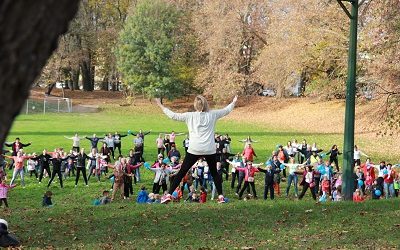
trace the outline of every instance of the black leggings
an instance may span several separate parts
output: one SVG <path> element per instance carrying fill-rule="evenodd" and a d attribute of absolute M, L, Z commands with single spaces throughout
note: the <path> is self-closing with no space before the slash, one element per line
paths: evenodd
<path fill-rule="evenodd" d="M 48 166 L 44 167 L 41 167 L 40 170 L 39 181 L 40 183 L 43 177 L 44 171 L 45 169 L 46 171 L 50 177 L 51 175 L 50 167 Z"/>
<path fill-rule="evenodd" d="M 232 189 L 236 188 L 235 187 L 235 183 L 237 175 L 238 175 L 237 170 L 236 172 L 232 172 L 231 188 Z"/>
<path fill-rule="evenodd" d="M 245 178 L 244 173 L 242 176 L 239 172 L 238 174 L 238 185 L 236 189 L 236 193 L 239 193 L 240 189 L 241 191 L 242 184 Z M 250 188 L 251 187 L 247 186 L 247 193 L 250 193 Z"/>
<path fill-rule="evenodd" d="M 35 169 L 33 170 L 29 170 L 29 171 L 30 176 L 31 178 L 33 173 L 37 179 L 38 177 L 38 175 L 36 170 Z"/>
<path fill-rule="evenodd" d="M 257 196 L 254 182 L 251 182 L 245 181 L 243 187 L 240 192 L 239 194 L 239 198 L 241 198 L 245 190 L 251 186 L 253 192 L 253 196 L 256 198 Z"/>
<path fill-rule="evenodd" d="M 86 186 L 88 183 L 88 182 L 86 174 L 86 168 L 82 166 L 83 167 L 79 166 L 77 168 L 77 172 L 75 182 L 75 184 L 76 186 L 79 180 L 80 174 L 80 172 L 82 172 L 83 178 L 85 182 Z"/>
<path fill-rule="evenodd" d="M 114 146 L 115 152 L 116 150 L 117 148 L 120 156 L 121 154 L 121 143 L 115 143 Z"/>
<path fill-rule="evenodd" d="M 133 195 L 133 194 L 132 177 L 130 176 L 124 176 L 124 195 L 125 197 L 129 197 L 129 195 Z"/>
<path fill-rule="evenodd" d="M 303 188 L 301 193 L 299 197 L 299 199 L 302 199 L 304 196 L 308 188 L 310 188 L 311 193 L 314 200 L 316 200 L 316 198 L 315 189 L 310 187 L 310 184 L 308 182 L 304 182 Z"/>
<path fill-rule="evenodd" d="M 53 169 L 53 172 L 51 176 L 51 179 L 50 179 L 47 187 L 51 187 L 50 186 L 56 175 L 57 173 L 59 178 L 61 188 L 63 188 L 63 180 L 62 176 L 61 169 Z"/>
<path fill-rule="evenodd" d="M 268 183 L 270 184 L 265 184 L 264 189 L 264 197 L 263 197 L 265 201 L 268 197 L 268 192 L 270 192 L 270 197 L 272 201 L 274 198 L 274 192 L 273 183 Z"/>
<path fill-rule="evenodd" d="M 337 172 L 339 172 L 338 158 L 336 157 L 332 158 L 330 158 L 329 163 L 330 165 L 333 161 L 335 164 Z"/>
<path fill-rule="evenodd" d="M 166 148 L 157 148 L 157 154 L 161 154 L 164 155 L 165 149 Z"/>
<path fill-rule="evenodd" d="M 111 152 L 112 158 L 115 159 L 114 151 L 114 147 L 108 147 L 108 148 Z"/>
<path fill-rule="evenodd" d="M 216 188 L 218 195 L 222 195 L 222 180 L 221 176 L 217 173 L 216 162 L 216 154 L 208 155 L 195 155 L 188 152 L 186 155 L 181 167 L 179 171 L 176 175 L 173 182 L 172 182 L 170 186 L 169 193 L 172 194 L 179 185 L 181 181 L 184 177 L 188 171 L 197 161 L 200 157 L 204 157 L 209 166 L 209 170 L 213 178 Z"/>
<path fill-rule="evenodd" d="M 162 182 L 161 186 L 159 183 L 154 183 L 153 186 L 153 193 L 155 194 L 159 194 L 160 190 L 161 187 L 163 191 L 163 193 L 167 190 L 167 186 L 166 182 Z"/>

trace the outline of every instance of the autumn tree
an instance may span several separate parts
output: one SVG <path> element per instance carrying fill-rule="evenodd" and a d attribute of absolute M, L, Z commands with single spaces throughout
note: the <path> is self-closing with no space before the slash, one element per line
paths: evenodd
<path fill-rule="evenodd" d="M 265 39 L 265 29 L 267 28 L 268 2 L 259 0 L 254 1 L 241 1 L 237 0 L 229 1 L 209 1 L 207 0 L 202 2 L 195 14 L 194 23 L 195 30 L 200 44 L 199 51 L 200 55 L 203 59 L 201 69 L 196 79 L 196 83 L 204 88 L 206 93 L 211 94 L 216 98 L 223 98 L 232 94 L 239 90 L 243 93 L 248 93 L 252 91 L 245 91 L 255 82 L 254 73 L 257 70 L 253 66 L 254 61 L 261 48 L 268 42 Z"/>
<path fill-rule="evenodd" d="M 188 57 L 186 54 L 191 52 L 190 45 L 183 43 L 182 39 L 183 35 L 179 23 L 182 16 L 173 4 L 163 1 L 158 0 L 156 1 L 140 1 L 133 11 L 132 15 L 128 17 L 123 30 L 120 35 L 120 39 L 116 53 L 118 61 L 118 67 L 123 75 L 123 80 L 130 90 L 135 93 L 145 93 L 149 96 L 173 98 L 181 95 L 184 89 L 185 83 L 190 82 L 190 72 L 188 76 L 187 68 L 183 66 Z"/>
<path fill-rule="evenodd" d="M 117 1 L 109 0 L 82 0 L 80 6 L 78 13 L 76 17 L 72 22 L 68 32 L 61 38 L 59 48 L 48 63 L 39 81 L 48 83 L 52 83 L 56 80 L 68 83 L 71 89 L 79 89 L 79 79 L 82 78 L 82 86 L 84 90 L 89 91 L 93 90 L 95 85 L 95 80 L 100 83 L 100 89 L 107 90 L 110 83 L 115 90 L 119 79 L 119 75 L 116 66 L 116 60 L 113 52 L 118 38 L 118 33 L 122 28 L 128 13 L 129 6 L 136 2 L 133 0 L 121 0 Z"/>

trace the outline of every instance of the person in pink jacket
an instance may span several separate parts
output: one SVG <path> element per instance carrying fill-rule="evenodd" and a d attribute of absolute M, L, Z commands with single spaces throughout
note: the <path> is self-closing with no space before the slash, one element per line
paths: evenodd
<path fill-rule="evenodd" d="M 10 185 L 12 185 L 18 175 L 19 174 L 21 178 L 21 183 L 23 187 L 25 186 L 24 177 L 24 161 L 28 159 L 33 158 L 33 156 L 24 156 L 21 151 L 17 151 L 17 156 L 3 156 L 6 158 L 12 159 L 14 162 L 15 167 L 14 170 Z"/>
<path fill-rule="evenodd" d="M 4 179 L 1 181 L 0 188 L 0 206 L 1 208 L 3 201 L 6 207 L 8 207 L 7 196 L 9 188 L 10 189 L 15 187 L 17 185 L 7 185 L 5 180 Z"/>
<path fill-rule="evenodd" d="M 247 160 L 252 161 L 255 159 L 253 158 L 258 156 L 256 155 L 254 150 L 251 145 L 251 143 L 248 143 L 242 153 L 242 156 L 246 158 Z"/>
<path fill-rule="evenodd" d="M 237 171 L 246 173 L 245 174 L 245 181 L 244 185 L 241 190 L 239 194 L 239 199 L 241 199 L 244 192 L 248 187 L 249 185 L 251 186 L 254 198 L 256 199 L 257 197 L 255 186 L 255 182 L 254 184 L 255 179 L 254 177 L 256 172 L 258 172 L 260 171 L 256 168 L 261 165 L 263 164 L 254 164 L 250 161 L 248 160 L 245 167 L 242 168 L 238 167 L 236 169 Z"/>

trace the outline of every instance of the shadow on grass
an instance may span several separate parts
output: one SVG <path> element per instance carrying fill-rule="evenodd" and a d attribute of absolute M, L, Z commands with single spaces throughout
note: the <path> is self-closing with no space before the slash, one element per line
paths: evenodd
<path fill-rule="evenodd" d="M 298 201 L 243 201 L 224 204 L 216 204 L 210 201 L 204 204 L 139 205 L 129 202 L 118 201 L 110 205 L 95 207 L 87 205 L 64 207 L 57 207 L 50 209 L 29 209 L 23 213 L 33 217 L 28 221 L 18 219 L 19 228 L 25 228 L 17 233 L 26 247 L 45 247 L 51 245 L 58 248 L 72 247 L 103 248 L 109 245 L 116 248 L 176 249 L 187 248 L 232 248 L 236 247 L 275 248 L 310 247 L 317 248 L 358 248 L 360 244 L 384 248 L 398 246 L 399 240 L 391 235 L 396 228 L 392 219 L 399 206 L 399 200 L 369 201 L 361 204 L 349 203 L 332 203 L 315 205 L 312 200 Z M 33 242 L 28 239 L 32 232 L 28 228 L 35 226 L 35 232 L 40 232 Z M 379 240 L 376 239 L 376 231 L 380 232 Z M 21 216 L 21 212 L 17 213 L 13 216 Z"/>

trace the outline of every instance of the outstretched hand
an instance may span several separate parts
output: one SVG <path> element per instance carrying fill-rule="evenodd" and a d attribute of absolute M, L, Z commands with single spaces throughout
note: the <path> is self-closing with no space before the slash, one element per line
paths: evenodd
<path fill-rule="evenodd" d="M 234 105 L 237 101 L 238 97 L 236 94 L 235 97 L 233 99 L 232 103 L 234 103 Z"/>

